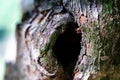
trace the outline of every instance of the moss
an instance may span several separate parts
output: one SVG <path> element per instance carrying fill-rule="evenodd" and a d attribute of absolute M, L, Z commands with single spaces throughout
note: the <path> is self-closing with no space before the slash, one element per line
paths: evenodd
<path fill-rule="evenodd" d="M 43 55 L 47 53 L 48 53 L 49 49 L 50 51 L 54 45 L 55 42 L 57 38 L 63 29 L 65 29 L 64 26 L 66 25 L 62 24 L 60 24 L 62 25 L 58 27 L 55 32 L 51 35 L 50 40 L 50 42 L 45 45 L 43 51 L 42 49 L 40 54 Z"/>
<path fill-rule="evenodd" d="M 120 32 L 119 34 L 120 30 L 120 26 L 119 28 L 120 23 L 119 18 L 120 20 L 120 16 L 118 12 L 117 1 L 118 0 L 111 1 L 113 0 L 108 0 L 108 2 L 103 3 L 107 5 L 105 6 L 106 5 L 102 5 L 104 6 L 104 11 L 102 15 L 105 15 L 101 17 L 105 18 L 103 19 L 105 23 L 107 23 L 104 27 L 104 32 L 105 30 L 104 34 L 106 35 L 101 38 L 102 46 L 102 50 L 101 55 L 109 56 L 109 59 L 105 61 L 103 61 L 101 62 L 101 66 L 102 72 L 106 74 L 108 76 L 110 77 L 108 78 L 111 78 L 107 80 L 118 80 L 120 79 L 120 76 L 119 77 L 118 74 L 120 75 L 120 72 L 119 73 L 120 67 L 119 68 L 120 62 L 120 54 L 119 56 L 120 48 L 119 46 L 120 42 Z M 104 80 L 104 79 L 106 80 L 108 79 L 105 79 L 107 77 L 103 77 L 101 80 L 103 79 Z M 106 70 L 107 70 L 108 73 L 106 73 Z M 104 67 L 106 68 L 105 70 Z"/>
<path fill-rule="evenodd" d="M 52 48 L 53 47 L 55 42 L 57 38 L 60 34 L 62 31 L 63 30 L 65 29 L 65 25 L 63 24 L 61 24 L 51 36 L 50 39 L 50 48 Z"/>
<path fill-rule="evenodd" d="M 60 32 L 57 30 L 51 35 L 50 40 L 50 44 L 49 48 L 52 48 Z"/>
<path fill-rule="evenodd" d="M 40 52 L 41 57 L 46 54 L 46 53 L 49 49 L 49 44 L 46 44 L 44 48 L 44 50 L 43 48 Z"/>
<path fill-rule="evenodd" d="M 103 22 L 104 29 L 102 30 L 104 35 L 99 38 L 98 31 L 96 27 L 95 28 L 96 24 L 92 24 L 94 27 L 93 32 L 89 32 L 91 33 L 86 35 L 90 35 L 91 41 L 93 44 L 94 54 L 96 54 L 97 55 L 100 54 L 102 56 L 108 56 L 109 58 L 107 60 L 103 61 L 100 62 L 101 68 L 100 67 L 101 71 L 100 69 L 101 72 L 100 73 L 105 75 L 97 75 L 97 78 L 93 80 L 119 80 L 120 80 L 120 61 L 119 63 L 120 59 L 120 53 L 119 55 L 120 49 L 120 32 L 119 34 L 120 30 L 120 15 L 118 13 L 118 9 L 116 5 L 117 5 L 117 0 L 101 0 L 103 4 L 103 12 L 100 18 L 104 21 Z M 104 23 L 108 23 L 106 24 L 104 26 Z M 97 66 L 97 61 L 95 63 Z M 95 55 L 93 55 L 93 56 L 94 57 Z M 99 53 L 97 53 L 98 51 Z M 90 79 L 92 80 L 94 79 Z"/>
<path fill-rule="evenodd" d="M 90 32 L 90 28 L 86 26 L 83 28 L 84 33 L 85 32 L 86 33 Z"/>
<path fill-rule="evenodd" d="M 52 56 L 52 51 L 53 50 L 49 49 L 46 55 L 45 60 L 47 63 L 49 61 L 51 56 Z"/>

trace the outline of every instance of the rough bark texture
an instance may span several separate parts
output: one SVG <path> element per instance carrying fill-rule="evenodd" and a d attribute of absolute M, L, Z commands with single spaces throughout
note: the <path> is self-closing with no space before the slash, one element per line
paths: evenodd
<path fill-rule="evenodd" d="M 100 80 L 98 79 L 105 80 L 119 80 L 120 78 L 120 61 L 119 63 L 120 59 L 120 46 L 119 48 L 120 40 L 119 42 L 120 36 L 120 27 L 119 29 L 120 23 L 120 11 L 119 7 L 120 1 L 118 0 L 113 0 L 115 1 L 109 0 L 110 1 L 106 0 L 101 0 L 103 5 L 103 11 L 101 15 L 101 24 L 102 22 L 100 29 L 101 40 L 101 44 L 102 46 L 100 48 L 100 70 L 97 74 L 98 77 L 94 78 L 96 80 L 96 79 Z"/>
<path fill-rule="evenodd" d="M 64 0 L 62 1 L 58 0 L 52 1 L 52 0 L 44 2 L 45 1 L 38 1 L 36 0 L 36 3 L 40 3 L 41 4 L 36 4 L 36 7 L 37 11 L 33 13 L 33 15 L 22 23 L 17 29 L 18 52 L 17 55 L 17 63 L 16 63 L 18 70 L 19 80 L 88 80 L 91 74 L 96 74 L 96 70 L 100 70 L 100 60 L 104 58 L 105 59 L 109 56 L 99 57 L 104 53 L 108 53 L 104 51 L 109 51 L 108 49 L 105 44 L 109 44 L 109 46 L 111 42 L 106 42 L 105 43 L 106 38 L 109 41 L 110 41 L 110 38 L 108 38 L 110 33 L 113 34 L 106 29 L 102 29 L 106 26 L 105 22 L 110 23 L 105 21 L 107 19 L 103 20 L 108 14 L 101 14 L 102 9 L 102 5 L 99 0 Z M 69 55 L 61 62 L 53 48 L 55 45 L 59 36 L 67 31 L 67 28 L 72 29 L 81 35 L 80 37 L 82 37 L 80 42 L 80 50 L 79 54 L 76 58 L 76 62 L 75 62 L 71 62 L 75 60 L 71 57 L 70 60 L 66 58 L 69 58 L 69 56 L 74 56 L 70 54 L 66 53 L 64 53 Z M 120 36 L 120 35 L 116 33 L 117 34 L 113 36 L 116 36 L 113 41 L 112 47 L 112 51 L 108 52 L 113 55 L 113 51 L 114 52 L 117 45 L 116 41 L 119 42 L 118 40 Z M 76 26 L 77 27 L 73 28 L 69 25 L 69 26 L 66 25 L 70 23 L 71 23 L 75 24 L 72 26 Z M 63 66 L 62 62 L 63 62 L 66 61 L 66 65 L 67 63 L 68 65 Z M 74 63 L 74 67 L 71 68 L 71 65 Z M 65 66 L 69 67 L 68 68 L 67 71 Z M 118 29 L 114 29 L 113 32 L 114 32 Z M 105 6 L 103 10 L 107 9 Z M 70 70 L 73 72 L 66 72 Z M 104 17 L 99 17 L 102 15 Z M 66 60 L 69 60 L 68 63 Z M 117 51 L 115 54 L 117 55 Z M 71 39 L 66 39 L 68 40 L 72 39 L 70 38 Z M 106 33 L 109 32 L 108 34 Z"/>

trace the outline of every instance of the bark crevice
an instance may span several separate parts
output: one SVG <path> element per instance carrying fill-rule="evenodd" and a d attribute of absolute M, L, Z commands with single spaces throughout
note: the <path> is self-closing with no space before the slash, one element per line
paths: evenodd
<path fill-rule="evenodd" d="M 79 53 L 80 55 L 81 45 L 81 33 L 82 32 L 78 31 L 79 25 L 78 27 L 77 23 L 72 22 L 68 22 L 65 26 L 65 30 L 58 36 L 53 47 L 53 51 L 56 56 L 56 57 L 58 61 L 62 66 L 65 72 L 66 73 L 70 75 L 72 78 L 73 71 L 74 73 L 74 68 L 76 64 L 76 62 L 78 59 Z"/>

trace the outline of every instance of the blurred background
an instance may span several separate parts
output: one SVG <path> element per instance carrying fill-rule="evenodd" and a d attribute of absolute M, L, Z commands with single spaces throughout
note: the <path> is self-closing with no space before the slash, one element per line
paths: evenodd
<path fill-rule="evenodd" d="M 5 62 L 10 62 L 15 63 L 16 59 L 16 40 L 15 33 L 16 25 L 21 22 L 22 15 L 22 11 L 20 5 L 20 0 L 0 0 L 0 80 L 4 80 L 5 68 Z"/>

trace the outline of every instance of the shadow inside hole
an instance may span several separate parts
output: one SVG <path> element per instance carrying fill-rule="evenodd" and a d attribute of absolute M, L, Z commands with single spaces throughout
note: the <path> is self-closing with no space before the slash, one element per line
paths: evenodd
<path fill-rule="evenodd" d="M 66 73 L 72 76 L 75 65 L 79 55 L 80 54 L 81 46 L 80 41 L 81 43 L 81 33 L 77 33 L 76 30 L 78 27 L 78 25 L 76 23 L 70 22 L 66 24 L 65 27 L 65 31 L 61 34 L 60 34 L 56 40 L 55 44 L 53 48 L 53 50 L 57 58 L 58 62 L 60 62 L 60 64 L 61 64 L 63 68 Z"/>

